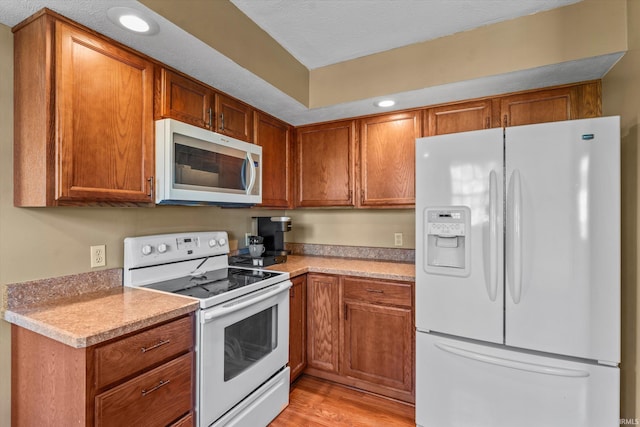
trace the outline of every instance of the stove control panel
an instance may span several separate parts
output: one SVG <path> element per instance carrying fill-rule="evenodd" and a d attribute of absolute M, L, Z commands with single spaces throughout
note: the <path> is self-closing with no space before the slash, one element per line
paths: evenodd
<path fill-rule="evenodd" d="M 228 235 L 223 230 L 213 232 L 203 232 L 181 233 L 135 237 L 129 237 L 124 240 L 125 269 L 137 268 L 146 266 L 170 263 L 190 259 L 204 258 L 219 255 L 225 255 L 229 254 Z"/>

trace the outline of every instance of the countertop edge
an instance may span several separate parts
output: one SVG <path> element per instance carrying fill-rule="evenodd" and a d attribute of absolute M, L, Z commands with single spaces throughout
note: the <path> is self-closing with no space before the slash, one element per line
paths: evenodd
<path fill-rule="evenodd" d="M 389 280 L 411 282 L 415 282 L 415 277 L 411 276 L 406 276 L 394 274 L 388 274 L 371 272 L 367 272 L 347 270 L 327 268 L 317 268 L 309 267 L 308 270 L 309 273 L 318 273 L 340 275 L 344 276 L 359 277 L 364 277 L 369 278 Z"/>
<path fill-rule="evenodd" d="M 348 259 L 337 257 L 313 256 L 297 256 L 290 256 L 292 262 L 288 262 L 281 264 L 276 264 L 266 268 L 270 270 L 288 272 L 291 278 L 309 273 L 329 274 L 356 277 L 362 277 L 375 279 L 388 280 L 411 282 L 415 282 L 415 266 L 411 263 L 398 262 L 382 260 L 356 259 Z M 386 268 L 390 269 L 401 270 L 393 272 L 384 272 Z M 406 270 L 411 270 L 412 274 Z"/>
<path fill-rule="evenodd" d="M 69 332 L 31 318 L 28 313 L 23 314 L 9 310 L 5 311 L 4 318 L 7 322 L 26 329 L 74 348 L 85 348 L 134 332 L 144 329 L 174 318 L 194 312 L 199 308 L 199 301 L 194 301 L 180 307 L 149 316 L 141 318 L 126 324 L 106 330 L 98 331 L 90 335 L 84 336 L 78 336 Z"/>

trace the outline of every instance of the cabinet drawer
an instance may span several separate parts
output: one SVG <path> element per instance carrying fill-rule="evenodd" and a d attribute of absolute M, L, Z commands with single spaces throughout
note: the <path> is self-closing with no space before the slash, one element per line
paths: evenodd
<path fill-rule="evenodd" d="M 95 397 L 95 426 L 162 426 L 167 425 L 190 411 L 193 405 L 192 390 L 193 352 L 190 352 Z"/>
<path fill-rule="evenodd" d="M 344 278 L 344 298 L 381 304 L 386 304 L 411 307 L 412 303 L 412 295 L 411 284 L 399 282 L 390 282 L 366 279 L 350 278 Z"/>
<path fill-rule="evenodd" d="M 193 413 L 190 413 L 185 416 L 171 425 L 170 427 L 192 427 L 194 426 L 194 422 Z"/>
<path fill-rule="evenodd" d="M 170 358 L 193 347 L 193 321 L 190 316 L 177 320 L 97 348 L 94 354 L 96 388 L 101 388 L 112 383 Z"/>

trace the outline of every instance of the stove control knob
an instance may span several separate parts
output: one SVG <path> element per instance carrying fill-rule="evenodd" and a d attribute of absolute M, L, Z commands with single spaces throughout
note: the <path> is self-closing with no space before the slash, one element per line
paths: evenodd
<path fill-rule="evenodd" d="M 151 246 L 147 244 L 142 247 L 142 254 L 146 256 L 146 255 L 150 255 L 152 251 L 152 246 Z"/>
<path fill-rule="evenodd" d="M 218 240 L 218 242 L 220 246 L 224 246 L 227 242 L 226 243 L 226 239 L 222 238 Z"/>
<path fill-rule="evenodd" d="M 167 245 L 165 244 L 160 244 L 157 249 L 159 253 L 165 253 L 168 249 Z"/>
<path fill-rule="evenodd" d="M 208 243 L 210 247 L 215 247 L 217 245 L 217 241 L 216 240 L 212 238 L 213 239 L 210 239 Z"/>

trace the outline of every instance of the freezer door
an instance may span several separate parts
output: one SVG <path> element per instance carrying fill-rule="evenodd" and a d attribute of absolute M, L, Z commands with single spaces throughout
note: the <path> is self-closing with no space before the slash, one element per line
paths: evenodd
<path fill-rule="evenodd" d="M 418 332 L 416 344 L 416 424 L 423 427 L 541 427 L 618 427 L 619 417 L 619 368 L 587 364 L 535 355 L 435 336 Z"/>
<path fill-rule="evenodd" d="M 416 323 L 417 329 L 434 331 L 499 343 L 503 343 L 503 229 L 502 224 L 503 208 L 503 136 L 501 128 L 423 138 L 416 140 Z M 450 218 L 444 218 L 450 212 Z"/>
<path fill-rule="evenodd" d="M 620 360 L 620 200 L 619 117 L 609 117 L 506 128 L 507 219 L 506 224 L 506 275 L 507 283 L 505 332 L 507 345 L 596 360 L 617 364 Z"/>

